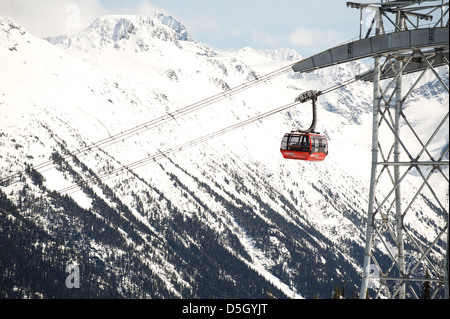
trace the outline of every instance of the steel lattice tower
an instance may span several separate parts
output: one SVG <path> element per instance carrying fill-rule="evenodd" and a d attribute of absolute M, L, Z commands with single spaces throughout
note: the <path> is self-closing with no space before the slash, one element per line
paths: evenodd
<path fill-rule="evenodd" d="M 358 40 L 330 49 L 297 63 L 293 68 L 295 72 L 307 72 L 332 65 L 365 58 L 374 58 L 374 68 L 356 78 L 373 83 L 372 160 L 363 272 L 360 296 L 363 300 L 371 291 L 371 298 L 420 298 L 423 282 L 429 282 L 431 287 L 430 297 L 448 297 L 448 213 L 443 186 L 449 184 L 449 145 L 436 145 L 436 137 L 448 130 L 449 116 L 448 108 L 444 114 L 429 114 L 436 124 L 426 130 L 415 129 L 413 122 L 418 120 L 409 111 L 409 102 L 416 87 L 426 81 L 439 83 L 439 92 L 448 98 L 448 72 L 439 72 L 439 67 L 449 66 L 449 3 L 442 0 L 403 1 L 384 1 L 370 4 L 347 2 L 347 6 L 360 10 L 360 35 Z M 416 206 L 418 201 L 426 201 L 440 222 L 432 225 L 433 238 L 414 227 L 421 213 Z M 413 175 L 421 181 L 413 193 L 403 191 L 403 187 Z M 363 30 L 363 12 L 366 16 L 367 30 Z M 405 75 L 415 73 L 406 79 Z"/>

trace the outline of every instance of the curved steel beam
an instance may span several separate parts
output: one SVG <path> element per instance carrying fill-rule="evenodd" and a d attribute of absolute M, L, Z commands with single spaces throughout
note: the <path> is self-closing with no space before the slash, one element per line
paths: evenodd
<path fill-rule="evenodd" d="M 310 72 L 322 68 L 338 64 L 375 56 L 379 55 L 406 52 L 419 49 L 428 48 L 445 48 L 449 46 L 449 27 L 439 27 L 435 28 L 417 29 L 405 31 L 389 33 L 355 41 L 332 48 L 296 63 L 293 67 L 294 72 Z"/>

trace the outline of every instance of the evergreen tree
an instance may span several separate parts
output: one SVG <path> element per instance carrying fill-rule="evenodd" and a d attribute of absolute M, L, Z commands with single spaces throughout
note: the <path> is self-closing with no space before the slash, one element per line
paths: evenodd
<path fill-rule="evenodd" d="M 339 285 L 335 285 L 333 296 L 333 299 L 341 299 L 341 294 Z"/>
<path fill-rule="evenodd" d="M 342 284 L 342 289 L 339 284 L 336 284 L 333 293 L 333 299 L 345 299 L 345 279 Z"/>
<path fill-rule="evenodd" d="M 430 281 L 424 281 L 423 286 L 422 284 L 421 299 L 431 299 L 431 286 Z M 431 278 L 430 277 L 428 270 L 426 270 L 425 278 L 427 279 Z"/>

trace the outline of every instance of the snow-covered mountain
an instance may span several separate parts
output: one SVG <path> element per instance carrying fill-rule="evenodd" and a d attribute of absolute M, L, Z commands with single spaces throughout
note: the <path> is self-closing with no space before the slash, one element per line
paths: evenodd
<path fill-rule="evenodd" d="M 215 298 L 265 298 L 270 293 L 277 298 L 305 297 L 330 298 L 334 287 L 345 282 L 347 294 L 358 293 L 361 277 L 369 180 L 372 88 L 370 84 L 356 83 L 320 97 L 318 129 L 329 136 L 330 155 L 321 163 L 290 161 L 282 158 L 279 149 L 282 136 L 293 128 L 308 126 L 311 119 L 311 107 L 306 104 L 272 116 L 193 147 L 179 149 L 131 171 L 126 166 L 293 101 L 302 91 L 321 90 L 353 77 L 363 66 L 357 63 L 342 65 L 304 75 L 288 73 L 207 105 L 197 111 L 146 127 L 125 138 L 113 139 L 118 134 L 233 88 L 298 61 L 302 57 L 293 50 L 259 51 L 247 48 L 234 52 L 223 52 L 195 41 L 183 25 L 174 18 L 157 13 L 151 16 L 102 16 L 78 35 L 38 39 L 7 17 L 0 17 L 0 212 L 0 264 L 3 274 L 0 295 L 9 298 L 34 297 Z M 434 238 L 432 224 L 442 220 L 441 212 L 422 197 L 412 209 L 421 215 L 419 222 L 427 237 Z M 66 288 L 66 266 L 76 263 L 80 270 L 80 289 Z M 426 102 L 440 113 L 448 103 L 448 97 L 439 92 L 426 97 Z M 417 95 L 417 100 L 409 106 L 419 116 L 416 124 L 426 131 L 427 122 L 419 118 L 422 98 Z M 412 183 L 402 191 L 414 192 L 416 185 Z M 91 143 L 109 141 L 97 148 Z M 448 133 L 439 138 L 448 143 Z"/>

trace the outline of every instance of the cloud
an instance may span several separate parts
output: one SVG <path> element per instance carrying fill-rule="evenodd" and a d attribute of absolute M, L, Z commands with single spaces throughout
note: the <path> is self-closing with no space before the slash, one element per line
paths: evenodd
<path fill-rule="evenodd" d="M 221 31 L 221 29 L 218 21 L 206 13 L 199 13 L 192 17 L 185 17 L 182 15 L 180 15 L 180 19 L 183 24 L 187 27 L 189 31 L 193 33 L 202 35 L 207 34 L 219 34 Z"/>
<path fill-rule="evenodd" d="M 338 45 L 343 42 L 343 34 L 334 30 L 330 29 L 326 30 L 312 29 L 304 27 L 300 27 L 293 31 L 289 36 L 289 40 L 290 44 L 301 47 L 330 47 Z"/>
<path fill-rule="evenodd" d="M 41 0 L 37 1 L 33 0 L 0 0 L 0 9 L 1 15 L 8 16 L 20 24 L 32 34 L 39 37 L 52 36 L 63 34 L 71 35 L 77 32 L 91 24 L 93 20 L 106 12 L 98 0 Z"/>
<path fill-rule="evenodd" d="M 276 36 L 272 34 L 265 32 L 261 32 L 258 30 L 253 29 L 250 33 L 251 35 L 251 39 L 256 43 L 268 46 L 270 47 L 278 45 L 281 41 L 282 40 L 281 38 L 283 37 Z"/>

